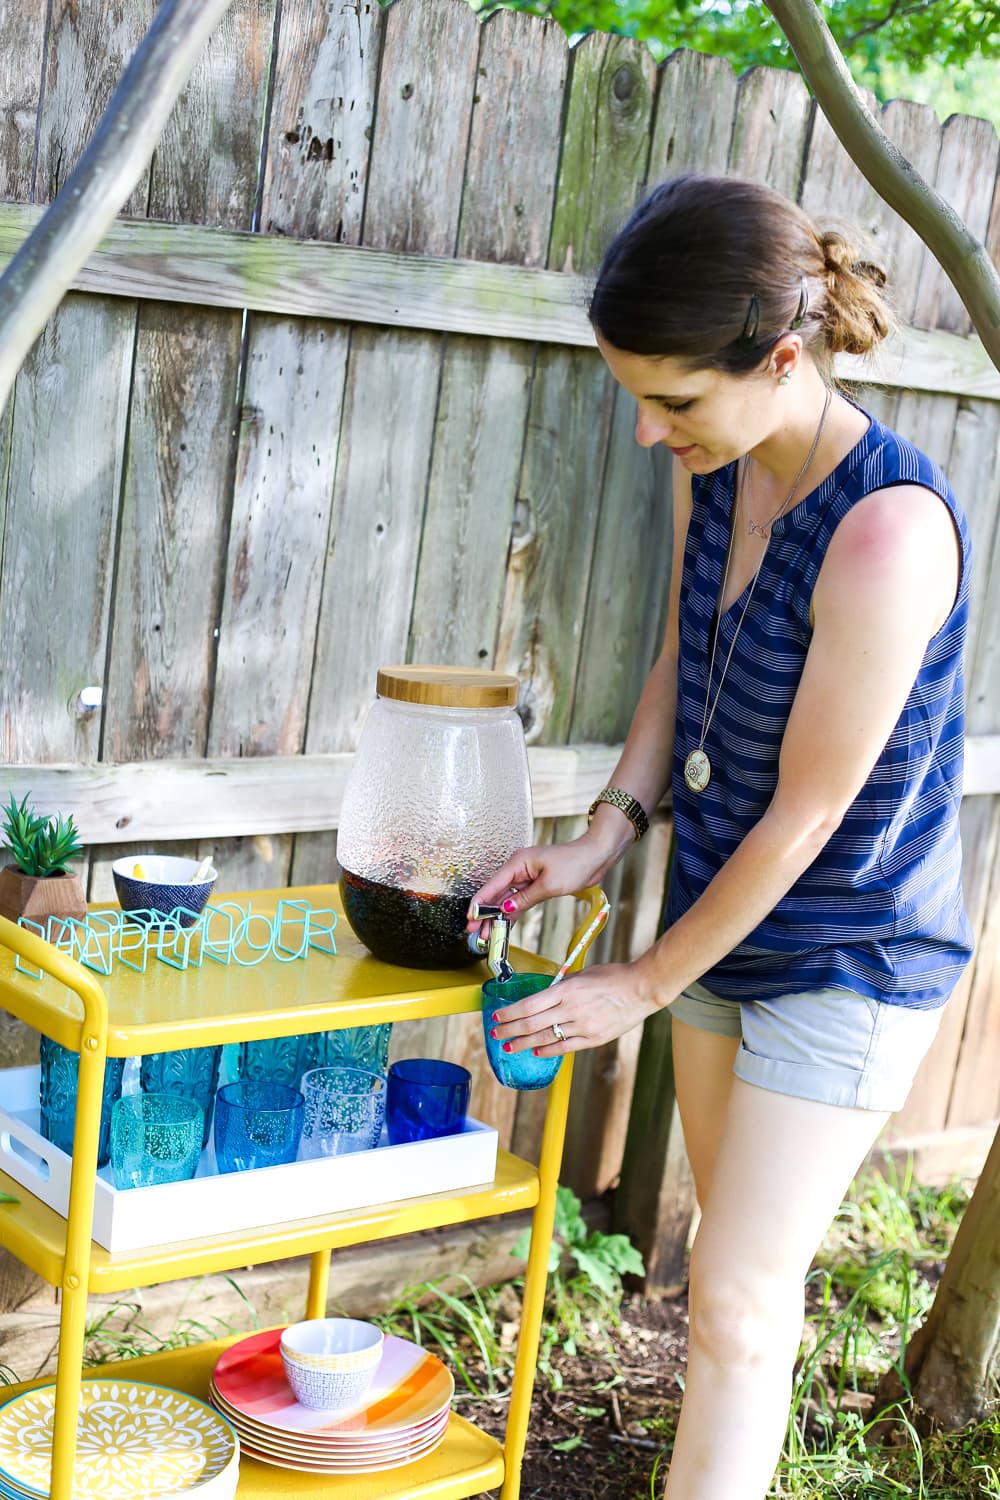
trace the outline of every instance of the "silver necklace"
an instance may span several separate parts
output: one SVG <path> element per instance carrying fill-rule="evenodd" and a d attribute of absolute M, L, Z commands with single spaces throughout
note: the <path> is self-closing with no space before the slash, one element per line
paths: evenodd
<path fill-rule="evenodd" d="M 751 534 L 755 531 L 765 538 L 765 545 L 753 577 L 723 665 L 714 700 L 709 707 L 716 654 L 721 625 L 721 605 L 725 597 L 739 512 L 743 500 L 750 455 L 745 456 L 739 476 L 733 518 L 722 583 L 718 601 L 719 612 L 715 627 L 708 670 L 702 728 L 698 745 L 688 753 L 684 763 L 684 781 L 692 792 L 701 793 L 709 786 L 712 772 L 711 762 L 704 747 L 719 700 L 723 684 L 743 622 L 747 615 L 768 548 L 772 527 L 785 511 L 814 458 L 825 427 L 832 397 L 832 390 L 827 386 L 822 414 L 809 452 L 780 508 L 763 527 L 750 523 Z"/>

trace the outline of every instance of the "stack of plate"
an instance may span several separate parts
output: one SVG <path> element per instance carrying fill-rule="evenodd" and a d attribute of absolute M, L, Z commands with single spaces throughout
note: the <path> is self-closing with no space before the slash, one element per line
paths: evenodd
<path fill-rule="evenodd" d="M 134 1381 L 100 1379 L 83 1382 L 79 1404 L 77 1453 L 73 1483 L 73 1500 L 166 1500 L 170 1497 L 190 1497 L 194 1500 L 234 1500 L 239 1476 L 240 1443 L 230 1423 L 204 1403 L 178 1391 Z M 0 1496 L 5 1500 L 46 1500 L 49 1495 L 55 1383 L 19 1393 L 0 1405 Z"/>
<path fill-rule="evenodd" d="M 358 1403 L 335 1412 L 315 1411 L 297 1403 L 283 1373 L 279 1329 L 255 1334 L 229 1347 L 216 1364 L 209 1396 L 213 1404 L 234 1424 L 243 1454 L 286 1469 L 332 1474 L 356 1474 L 397 1468 L 428 1454 L 444 1440 L 455 1383 L 452 1376 L 441 1360 L 407 1340 L 387 1335 L 382 1358 L 370 1387 Z"/>

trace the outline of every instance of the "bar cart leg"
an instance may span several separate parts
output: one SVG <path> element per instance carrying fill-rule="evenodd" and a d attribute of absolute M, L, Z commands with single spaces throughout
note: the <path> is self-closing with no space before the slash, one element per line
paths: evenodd
<path fill-rule="evenodd" d="M 96 996 L 82 994 L 86 1009 L 81 1038 L 73 1154 L 61 1294 L 59 1354 L 57 1363 L 50 1494 L 52 1500 L 70 1500 L 73 1488 L 90 1267 L 93 1206 L 106 1052 L 106 1011 L 102 992 Z"/>
<path fill-rule="evenodd" d="M 539 1199 L 533 1214 L 530 1248 L 525 1278 L 524 1295 L 505 1441 L 505 1478 L 500 1494 L 501 1500 L 518 1500 L 536 1366 L 548 1271 L 548 1261 L 554 1223 L 556 1196 L 566 1125 L 572 1070 L 572 1056 L 568 1054 L 554 1082 L 546 1114 L 539 1163 Z"/>
<path fill-rule="evenodd" d="M 310 1319 L 324 1318 L 326 1314 L 330 1264 L 330 1250 L 321 1250 L 310 1255 L 310 1269 L 305 1318 Z"/>

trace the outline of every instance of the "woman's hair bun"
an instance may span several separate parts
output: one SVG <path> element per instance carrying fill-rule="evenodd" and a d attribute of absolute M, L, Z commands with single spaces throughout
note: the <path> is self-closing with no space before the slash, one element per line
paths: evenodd
<path fill-rule="evenodd" d="M 887 281 L 886 272 L 879 263 L 863 254 L 849 238 L 837 229 L 820 232 L 819 238 L 826 276 L 827 294 L 823 320 L 827 347 L 831 355 L 843 352 L 855 355 L 869 355 L 887 336 L 893 328 L 892 315 L 882 293 Z"/>

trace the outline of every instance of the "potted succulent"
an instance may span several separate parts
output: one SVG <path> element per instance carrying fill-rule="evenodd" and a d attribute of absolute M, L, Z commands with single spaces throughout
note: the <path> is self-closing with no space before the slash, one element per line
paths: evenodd
<path fill-rule="evenodd" d="M 9 806 L 0 810 L 0 839 L 14 860 L 0 868 L 0 914 L 14 921 L 23 915 L 44 926 L 49 916 L 83 918 L 86 914 L 86 901 L 79 876 L 66 868 L 67 862 L 83 851 L 74 817 L 54 816 L 46 820 L 29 807 L 27 795 L 19 806 L 11 794 Z"/>

